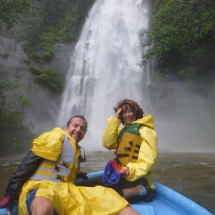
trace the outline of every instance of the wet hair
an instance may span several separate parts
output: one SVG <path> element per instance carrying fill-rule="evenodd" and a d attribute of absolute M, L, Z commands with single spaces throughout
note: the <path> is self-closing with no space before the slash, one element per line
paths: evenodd
<path fill-rule="evenodd" d="M 86 129 L 87 127 L 87 122 L 84 116 L 80 115 L 76 115 L 72 117 L 68 120 L 67 125 L 68 126 L 71 124 L 72 120 L 72 119 L 76 118 L 80 118 L 84 120 L 86 123 Z"/>
<path fill-rule="evenodd" d="M 130 109 L 131 108 L 136 118 L 136 120 L 142 118 L 144 113 L 144 112 L 138 103 L 132 100 L 128 99 L 123 99 L 125 100 L 121 100 L 116 104 L 117 105 L 113 108 L 115 113 L 119 110 L 118 109 L 123 107 L 124 105 L 126 108 L 127 110 L 129 106 Z M 125 122 L 124 121 L 122 117 L 121 118 L 121 119 L 123 126 Z"/>

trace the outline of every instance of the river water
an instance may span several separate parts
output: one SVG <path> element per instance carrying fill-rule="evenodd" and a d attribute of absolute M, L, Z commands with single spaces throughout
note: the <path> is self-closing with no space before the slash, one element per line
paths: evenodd
<path fill-rule="evenodd" d="M 155 166 L 152 171 L 153 179 L 179 192 L 193 200 L 207 209 L 215 215 L 215 205 L 214 207 L 215 199 L 215 163 L 214 161 L 215 153 L 159 153 L 157 164 Z M 0 158 L 0 198 L 3 198 L 5 188 L 9 179 L 11 175 L 16 169 L 23 157 L 24 156 L 17 156 L 15 157 L 4 157 Z M 82 170 L 89 172 L 95 171 L 99 171 L 103 169 L 106 161 L 113 158 L 113 153 L 106 151 L 98 151 L 94 152 L 86 152 L 87 159 L 87 163 L 82 163 Z"/>

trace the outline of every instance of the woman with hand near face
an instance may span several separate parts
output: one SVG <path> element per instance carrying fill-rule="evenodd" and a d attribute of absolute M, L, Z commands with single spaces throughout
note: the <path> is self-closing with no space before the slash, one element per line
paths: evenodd
<path fill-rule="evenodd" d="M 125 198 L 131 203 L 134 201 L 140 200 L 149 202 L 153 200 L 155 187 L 151 180 L 151 170 L 157 159 L 157 136 L 154 130 L 154 122 L 151 114 L 143 117 L 143 110 L 134 100 L 125 99 L 118 102 L 116 106 L 114 107 L 115 117 L 110 117 L 107 124 L 102 137 L 103 145 L 106 148 L 110 150 L 115 149 L 116 158 L 115 159 L 120 167 L 121 176 L 119 181 L 117 184 L 107 185 L 117 191 L 121 196 Z M 97 185 L 108 186 L 102 181 L 102 176 L 98 176 L 83 181 L 79 183 L 79 186 L 88 186 L 92 187 Z M 123 123 L 123 127 L 119 126 Z"/>
<path fill-rule="evenodd" d="M 114 185 L 112 188 L 116 190 L 120 195 L 127 199 L 132 201 L 133 198 L 143 200 L 149 202 L 153 200 L 155 187 L 151 181 L 151 170 L 156 162 L 157 158 L 157 136 L 154 130 L 154 123 L 153 118 L 151 114 L 143 117 L 143 110 L 134 100 L 125 99 L 118 102 L 114 109 L 115 113 L 115 117 L 110 117 L 107 124 L 102 137 L 103 146 L 110 150 L 112 149 L 116 149 L 116 160 L 121 168 L 121 178 L 118 184 Z M 121 122 L 124 127 L 120 128 Z"/>

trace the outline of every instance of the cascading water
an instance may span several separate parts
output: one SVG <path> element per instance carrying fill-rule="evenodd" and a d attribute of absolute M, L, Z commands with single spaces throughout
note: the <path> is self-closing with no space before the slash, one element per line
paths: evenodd
<path fill-rule="evenodd" d="M 149 70 L 146 68 L 142 68 L 138 65 L 141 61 L 141 56 L 145 50 L 141 46 L 143 39 L 142 31 L 148 28 L 150 13 L 148 1 L 144 0 L 125 0 L 121 1 L 111 0 L 97 0 L 91 10 L 85 23 L 79 40 L 72 54 L 70 70 L 68 72 L 66 86 L 63 95 L 60 115 L 59 118 L 59 124 L 64 126 L 68 118 L 76 114 L 80 114 L 85 116 L 88 122 L 88 131 L 86 137 L 83 141 L 82 145 L 87 149 L 98 150 L 103 149 L 101 142 L 101 137 L 108 118 L 113 114 L 113 107 L 120 99 L 129 98 L 135 100 L 145 109 L 147 105 L 147 87 Z"/>

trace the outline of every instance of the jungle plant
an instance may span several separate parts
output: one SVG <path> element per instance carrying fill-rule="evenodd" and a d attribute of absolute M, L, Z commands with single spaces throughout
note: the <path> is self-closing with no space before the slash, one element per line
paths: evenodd
<path fill-rule="evenodd" d="M 147 38 L 142 46 L 152 46 L 148 49 L 147 53 L 142 56 L 142 66 L 144 66 L 148 59 L 156 58 L 158 62 L 159 67 L 163 69 L 163 70 L 168 69 L 171 73 L 176 75 L 183 80 L 191 79 L 203 72 L 201 67 L 198 67 L 196 63 L 202 58 L 202 62 L 206 53 L 213 49 L 214 51 L 215 42 L 214 37 L 215 39 L 215 5 L 213 0 L 195 0 L 190 1 L 184 0 L 152 0 L 153 8 L 153 14 L 154 14 L 151 27 L 149 31 L 145 31 L 147 34 Z"/>
<path fill-rule="evenodd" d="M 30 9 L 30 5 L 29 0 L 0 0 L 0 28 L 2 28 L 4 23 L 7 27 L 8 28 L 12 28 L 17 21 L 22 15 L 26 15 L 28 14 Z"/>
<path fill-rule="evenodd" d="M 31 66 L 30 69 L 30 70 L 35 76 L 35 81 L 39 84 L 55 93 L 61 93 L 64 87 L 65 81 L 64 76 L 60 73 L 55 70 L 55 69 L 51 68 L 47 68 L 43 70 L 42 70 L 35 66 Z"/>
<path fill-rule="evenodd" d="M 80 21 L 82 17 L 87 15 L 86 11 L 92 4 L 95 0 L 84 0 L 80 1 L 74 0 L 38 0 L 34 1 L 31 1 L 31 9 L 27 19 L 22 19 L 21 30 L 17 34 L 20 40 L 24 41 L 23 46 L 24 50 L 29 54 L 31 60 L 38 63 L 48 62 L 53 57 L 54 51 L 53 46 L 55 42 L 67 42 L 73 40 L 77 32 L 77 26 Z"/>
<path fill-rule="evenodd" d="M 32 130 L 33 126 L 25 123 L 26 116 L 24 111 L 24 107 L 32 106 L 34 102 L 32 100 L 25 98 L 21 95 L 16 96 L 17 102 L 15 100 L 12 102 L 7 101 L 6 93 L 7 93 L 16 89 L 20 86 L 17 82 L 15 82 L 5 79 L 5 71 L 0 70 L 0 75 L 0 123 L 0 148 L 1 154 L 5 155 L 21 152 L 28 146 L 30 142 L 33 138 Z M 21 111 L 18 105 L 21 105 Z"/>

